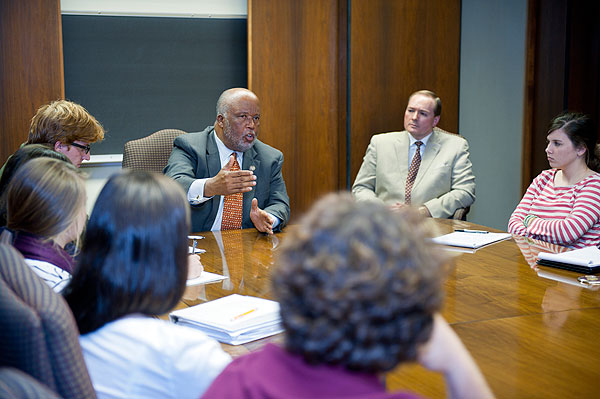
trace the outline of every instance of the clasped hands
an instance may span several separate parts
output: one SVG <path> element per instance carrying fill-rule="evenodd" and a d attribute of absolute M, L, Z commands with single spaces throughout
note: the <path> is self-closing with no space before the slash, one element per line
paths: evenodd
<path fill-rule="evenodd" d="M 235 161 L 235 157 L 231 155 L 228 163 L 221 169 L 217 175 L 207 180 L 204 187 L 204 197 L 211 197 L 218 194 L 224 196 L 239 193 L 243 193 L 251 191 L 256 184 L 256 177 L 252 170 L 231 170 Z M 264 233 L 273 234 L 273 221 L 270 215 L 266 212 L 258 207 L 258 200 L 254 198 L 251 205 L 250 217 L 257 230 Z"/>
<path fill-rule="evenodd" d="M 397 202 L 394 204 L 389 206 L 389 208 L 393 211 L 398 211 L 403 208 L 411 206 L 405 203 Z M 426 217 L 431 217 L 431 215 L 427 207 L 423 205 L 418 208 L 418 212 L 422 215 Z"/>

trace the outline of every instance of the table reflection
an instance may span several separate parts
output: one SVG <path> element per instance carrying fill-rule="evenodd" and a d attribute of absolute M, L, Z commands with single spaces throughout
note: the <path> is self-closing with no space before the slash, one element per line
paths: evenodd
<path fill-rule="evenodd" d="M 271 269 L 274 263 L 274 253 L 279 245 L 279 237 L 275 235 L 268 235 L 260 233 L 252 228 L 245 230 L 232 230 L 203 233 L 207 238 L 198 242 L 198 247 L 207 252 L 201 254 L 201 260 L 205 270 L 225 276 L 225 280 L 210 284 L 187 287 L 182 299 L 188 305 L 192 305 L 232 294 L 250 295 L 270 298 L 269 279 Z"/>
<path fill-rule="evenodd" d="M 537 268 L 537 257 L 539 252 L 560 253 L 571 250 L 569 248 L 556 244 L 554 244 L 517 235 L 513 235 L 513 239 L 517 244 L 528 264 L 533 268 Z"/>

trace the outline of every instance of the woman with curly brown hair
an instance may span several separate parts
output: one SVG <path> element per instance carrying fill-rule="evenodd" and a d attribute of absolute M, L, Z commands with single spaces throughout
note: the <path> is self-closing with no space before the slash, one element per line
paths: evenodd
<path fill-rule="evenodd" d="M 217 378 L 205 394 L 204 398 L 285 398 L 308 397 L 403 398 L 414 397 L 411 393 L 387 393 L 381 377 L 402 362 L 417 361 L 427 368 L 444 373 L 451 397 L 493 397 L 491 392 L 475 363 L 457 336 L 439 313 L 443 300 L 443 259 L 438 251 L 432 251 L 427 239 L 430 234 L 421 217 L 408 208 L 393 214 L 383 203 L 357 203 L 348 195 L 330 195 L 320 201 L 288 235 L 279 253 L 277 266 L 272 275 L 272 287 L 275 297 L 280 303 L 282 320 L 285 327 L 285 349 L 269 343 L 261 350 L 237 359 Z"/>

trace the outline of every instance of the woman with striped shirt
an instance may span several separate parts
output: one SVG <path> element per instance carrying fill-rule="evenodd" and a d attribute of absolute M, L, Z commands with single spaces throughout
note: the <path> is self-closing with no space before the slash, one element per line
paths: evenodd
<path fill-rule="evenodd" d="M 575 113 L 564 113 L 554 119 L 548 131 L 546 153 L 551 169 L 543 171 L 533 181 L 509 220 L 508 231 L 515 234 L 566 246 L 576 248 L 600 244 L 600 172 L 600 148 L 597 144 L 596 132 L 590 117 Z"/>

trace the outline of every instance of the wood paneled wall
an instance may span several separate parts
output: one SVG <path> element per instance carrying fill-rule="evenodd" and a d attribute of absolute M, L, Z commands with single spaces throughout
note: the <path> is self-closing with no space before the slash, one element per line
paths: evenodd
<path fill-rule="evenodd" d="M 582 112 L 591 115 L 595 122 L 600 139 L 600 75 L 600 24 L 596 22 L 595 3 L 590 1 L 548 0 L 529 0 L 528 9 L 527 55 L 523 147 L 522 192 L 542 170 L 549 168 L 545 152 L 547 131 L 550 121 L 562 111 L 567 110 Z"/>
<path fill-rule="evenodd" d="M 261 99 L 261 139 L 284 152 L 285 159 L 283 172 L 290 196 L 293 215 L 298 216 L 324 193 L 346 188 L 354 180 L 371 135 L 375 133 L 403 129 L 403 114 L 408 95 L 415 90 L 426 88 L 436 91 L 443 100 L 441 127 L 451 131 L 457 131 L 460 33 L 460 0 L 302 0 L 248 0 L 248 85 Z M 26 138 L 29 120 L 39 106 L 53 99 L 65 97 L 59 0 L 19 2 L 0 0 L 2 59 L 1 160 L 5 159 Z"/>
<path fill-rule="evenodd" d="M 248 13 L 249 88 L 257 94 L 261 102 L 261 140 L 281 150 L 285 158 L 283 172 L 291 202 L 292 211 L 295 216 L 307 209 L 318 196 L 340 187 L 340 176 L 345 174 L 345 55 L 345 21 L 343 7 L 347 2 L 312 0 L 277 0 L 248 0 Z"/>
<path fill-rule="evenodd" d="M 55 99 L 64 98 L 64 80 L 60 6 L 60 0 L 32 0 L 24 1 L 0 0 L 0 162 L 4 162 L 27 138 L 31 118 L 41 105 Z"/>
<path fill-rule="evenodd" d="M 346 181 L 353 182 L 372 134 L 403 129 L 403 115 L 408 95 L 417 90 L 426 88 L 436 91 L 443 100 L 442 127 L 456 132 L 458 124 L 458 104 L 460 44 L 460 0 L 431 0 L 424 2 L 413 0 L 303 0 L 248 0 L 249 86 L 261 99 L 261 139 L 285 153 L 284 175 L 290 196 L 293 215 L 298 216 L 324 193 L 346 188 Z"/>

